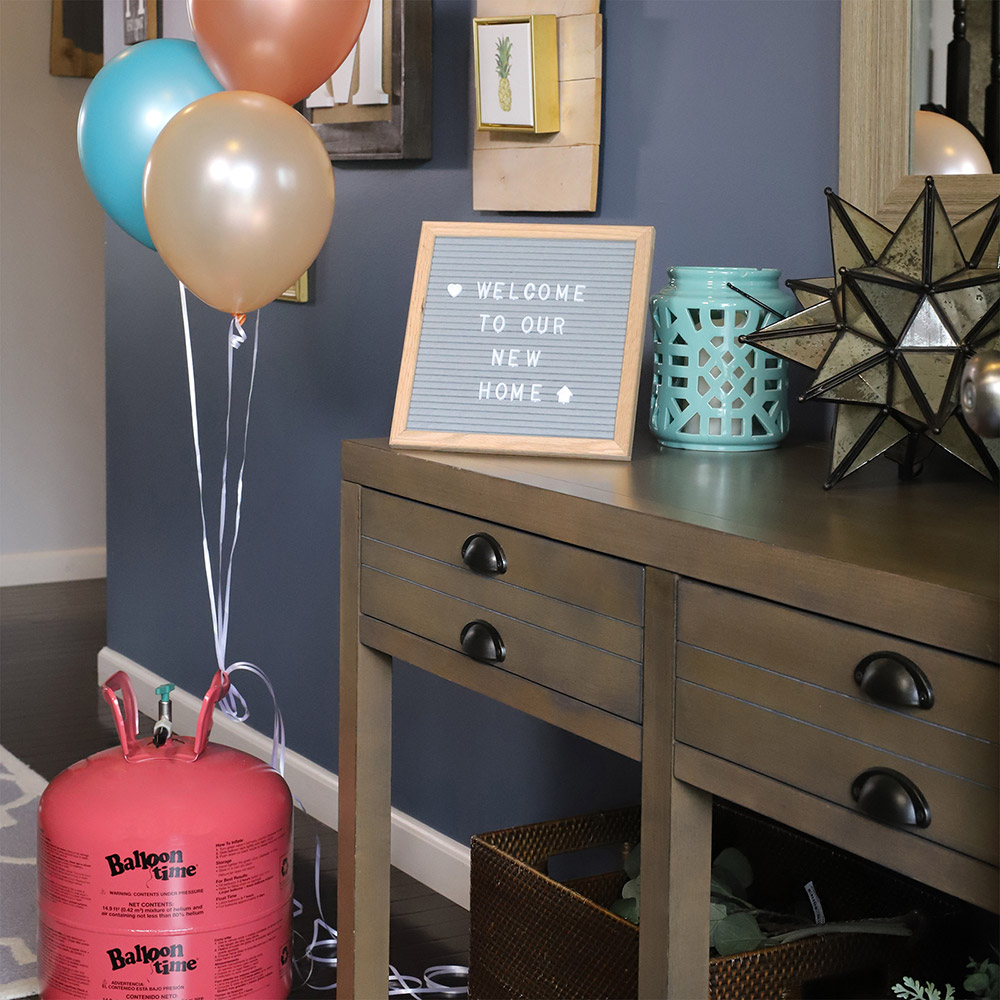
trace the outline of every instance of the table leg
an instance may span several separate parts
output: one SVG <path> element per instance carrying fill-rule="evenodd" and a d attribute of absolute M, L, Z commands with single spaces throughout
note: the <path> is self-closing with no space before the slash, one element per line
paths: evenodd
<path fill-rule="evenodd" d="M 639 996 L 645 1000 L 694 1000 L 708 996 L 709 924 L 709 892 L 711 857 L 711 795 L 673 778 L 673 729 L 675 665 L 674 648 L 676 578 L 669 573 L 646 569 L 643 692 L 642 775 L 642 891 L 640 915 Z"/>
<path fill-rule="evenodd" d="M 360 489 L 352 484 L 344 484 L 342 501 L 341 602 L 338 845 L 338 1000 L 372 1000 L 388 993 L 389 940 L 391 717 L 392 660 L 390 656 L 362 645 L 358 638 L 360 550 Z"/>

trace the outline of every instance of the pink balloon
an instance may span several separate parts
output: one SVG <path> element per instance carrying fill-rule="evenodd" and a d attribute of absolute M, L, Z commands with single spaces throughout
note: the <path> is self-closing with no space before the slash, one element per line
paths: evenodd
<path fill-rule="evenodd" d="M 151 148 L 143 179 L 143 205 L 148 228 L 157 251 L 174 275 L 206 303 L 228 313 L 247 313 L 275 299 L 304 273 L 317 255 L 328 234 L 334 207 L 334 178 L 327 151 L 309 123 L 290 106 L 264 94 L 242 91 L 222 91 L 191 103 L 166 124 Z"/>
<path fill-rule="evenodd" d="M 358 40 L 369 8 L 369 0 L 188 0 L 188 13 L 195 41 L 205 61 L 217 79 L 229 90 L 250 90 L 270 95 L 289 104 L 302 100 L 328 79 L 343 62 Z"/>

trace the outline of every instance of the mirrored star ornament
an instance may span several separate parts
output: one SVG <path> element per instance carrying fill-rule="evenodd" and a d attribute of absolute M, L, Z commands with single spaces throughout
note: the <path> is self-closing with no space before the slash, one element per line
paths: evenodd
<path fill-rule="evenodd" d="M 881 454 L 899 463 L 901 479 L 916 476 L 929 453 L 938 445 L 993 482 L 1000 481 L 998 439 L 984 440 L 969 427 L 962 414 L 959 394 L 963 368 L 972 355 L 1000 348 L 1000 197 L 955 224 L 950 223 L 932 178 L 927 178 L 922 192 L 895 233 L 827 189 L 835 278 L 787 281 L 803 310 L 739 339 L 815 370 L 816 375 L 801 400 L 822 399 L 838 403 L 828 489 Z"/>

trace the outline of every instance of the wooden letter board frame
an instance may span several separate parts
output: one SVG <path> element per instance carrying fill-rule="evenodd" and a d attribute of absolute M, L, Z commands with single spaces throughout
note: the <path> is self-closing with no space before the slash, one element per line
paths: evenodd
<path fill-rule="evenodd" d="M 421 232 L 389 441 L 390 446 L 399 448 L 596 458 L 628 460 L 631 454 L 655 233 L 653 227 L 549 224 L 423 222 Z M 495 248 L 510 240 L 510 252 L 515 255 L 523 240 L 545 240 L 556 256 L 554 263 L 531 264 L 547 282 L 566 281 L 577 296 L 576 303 L 587 301 L 586 285 L 573 284 L 572 264 L 557 260 L 560 243 L 580 253 L 579 241 L 593 241 L 594 259 L 581 267 L 600 267 L 602 244 L 607 253 L 614 247 L 626 255 L 628 243 L 635 246 L 630 268 L 623 268 L 620 286 L 613 289 L 616 303 L 628 302 L 624 330 L 607 330 L 612 341 L 623 335 L 622 349 L 606 372 L 598 366 L 588 373 L 592 384 L 615 396 L 612 434 L 593 436 L 565 433 L 547 433 L 545 427 L 530 431 L 490 433 L 478 428 L 427 429 L 411 425 L 411 411 L 435 252 L 439 237 L 469 239 L 470 260 L 474 258 L 475 241 L 489 240 Z M 506 273 L 482 273 L 471 263 L 467 272 L 447 286 L 448 294 L 460 295 L 463 288 L 481 301 L 479 316 L 493 304 L 495 296 L 482 294 L 483 283 L 510 276 Z M 488 332 L 486 319 L 472 331 L 467 325 L 442 335 L 452 338 L 452 353 L 477 351 L 475 364 L 482 364 L 485 373 L 496 363 L 497 354 L 482 345 L 468 346 L 466 333 Z M 460 395 L 441 394 L 447 423 L 461 422 L 464 411 L 473 410 L 482 399 L 484 381 L 481 377 L 475 402 L 467 380 Z M 495 280 L 511 298 L 540 296 L 540 285 Z M 508 344 L 518 341 L 524 330 L 524 324 L 497 339 Z M 559 284 L 565 313 L 574 314 L 575 300 L 566 301 L 566 286 Z M 572 316 L 562 318 L 566 334 L 572 335 Z M 559 415 L 571 424 L 574 411 L 568 406 Z M 482 412 L 477 409 L 471 423 L 483 423 Z M 584 324 L 585 307 L 575 313 Z M 447 303 L 440 289 L 435 290 L 438 299 Z M 467 302 L 461 304 L 464 310 L 475 308 Z M 523 357 L 524 346 L 518 348 L 517 358 Z M 554 391 L 552 385 L 545 385 L 545 392 Z M 572 378 L 567 376 L 562 389 Z M 576 359 L 574 365 L 586 364 Z M 554 410 L 548 396 L 550 412 Z"/>

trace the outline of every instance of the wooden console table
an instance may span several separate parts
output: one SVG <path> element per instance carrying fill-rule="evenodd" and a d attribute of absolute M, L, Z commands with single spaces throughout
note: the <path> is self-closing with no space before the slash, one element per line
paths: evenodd
<path fill-rule="evenodd" d="M 641 996 L 691 998 L 707 994 L 711 797 L 716 794 L 995 912 L 998 906 L 998 667 L 1000 636 L 998 512 L 996 490 L 943 455 L 934 456 L 920 480 L 900 484 L 891 462 L 882 458 L 827 493 L 821 488 L 829 462 L 827 446 L 799 446 L 741 455 L 658 450 L 640 434 L 631 463 L 391 451 L 383 440 L 345 442 L 343 452 L 339 803 L 339 997 L 369 1000 L 386 994 L 388 960 L 391 671 L 394 656 L 642 762 L 643 883 L 639 979 Z"/>

